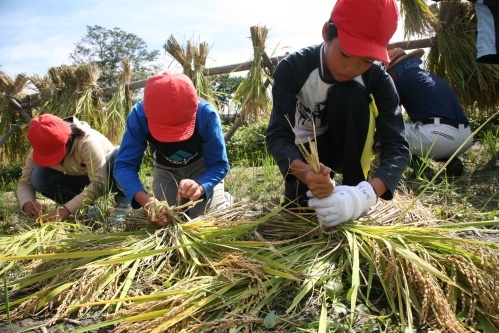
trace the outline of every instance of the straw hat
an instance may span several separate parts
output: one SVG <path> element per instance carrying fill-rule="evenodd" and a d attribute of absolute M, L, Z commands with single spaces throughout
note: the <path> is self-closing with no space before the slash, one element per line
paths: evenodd
<path fill-rule="evenodd" d="M 414 57 L 412 58 L 420 59 L 424 54 L 425 53 L 423 49 L 418 49 L 413 51 L 409 53 L 407 53 L 401 48 L 395 48 L 388 51 L 388 55 L 390 59 L 390 61 L 387 66 L 386 68 L 388 69 L 391 67 L 395 66 L 396 64 L 409 57 Z"/>

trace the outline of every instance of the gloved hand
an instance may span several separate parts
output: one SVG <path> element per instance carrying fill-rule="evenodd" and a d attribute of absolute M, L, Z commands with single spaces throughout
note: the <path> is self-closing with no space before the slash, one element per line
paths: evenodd
<path fill-rule="evenodd" d="M 322 199 L 318 199 L 313 196 L 310 191 L 306 192 L 309 197 L 308 205 L 315 209 L 319 221 L 325 226 L 330 227 L 338 225 L 347 221 L 356 219 L 367 212 L 369 208 L 376 204 L 377 198 L 376 194 L 372 186 L 367 181 L 363 181 L 356 186 L 348 186 L 342 185 L 336 187 L 331 195 Z"/>

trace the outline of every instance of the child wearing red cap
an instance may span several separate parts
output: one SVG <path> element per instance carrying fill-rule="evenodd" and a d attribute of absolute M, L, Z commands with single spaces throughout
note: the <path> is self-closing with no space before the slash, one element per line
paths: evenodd
<path fill-rule="evenodd" d="M 197 96 L 193 83 L 186 75 L 164 73 L 150 77 L 146 82 L 143 100 L 135 104 L 126 121 L 127 125 L 115 164 L 114 175 L 133 208 L 144 207 L 149 221 L 159 227 L 165 226 L 168 222 L 166 216 L 153 220 L 152 211 L 158 200 L 166 200 L 170 206 L 196 200 L 204 199 L 188 210 L 189 217 L 194 218 L 213 208 L 229 205 L 223 181 L 229 170 L 229 166 L 224 138 L 219 117 L 215 107 Z M 154 155 L 153 196 L 149 195 L 140 181 L 138 174 L 144 153 L 148 144 Z"/>
<path fill-rule="evenodd" d="M 289 55 L 277 65 L 273 75 L 273 108 L 266 135 L 266 142 L 285 179 L 285 197 L 290 206 L 308 206 L 314 208 L 320 222 L 326 226 L 333 226 L 357 218 L 368 211 L 376 203 L 378 198 L 391 199 L 409 159 L 408 144 L 404 137 L 404 124 L 396 90 L 392 80 L 380 62 L 389 60 L 386 48 L 397 27 L 398 9 L 394 0 L 337 0 L 329 20 L 324 24 L 322 32 L 324 42 L 319 45 L 308 47 Z M 298 146 L 302 141 L 307 147 L 308 138 L 313 139 L 315 135 L 322 170 L 316 174 L 307 163 Z M 368 179 L 374 136 L 381 156 L 379 165 L 374 175 Z M 335 187 L 332 178 L 336 172 L 343 174 L 342 185 Z M 286 118 L 291 121 L 292 129 Z"/>
<path fill-rule="evenodd" d="M 51 114 L 43 114 L 31 120 L 28 130 L 28 139 L 32 147 L 23 167 L 17 191 L 18 200 L 21 208 L 26 214 L 32 217 L 38 217 L 43 215 L 42 205 L 36 200 L 36 191 L 62 205 L 43 217 L 50 221 L 63 221 L 86 205 L 90 205 L 107 191 L 115 192 L 115 202 L 123 206 L 127 204 L 123 193 L 109 175 L 112 174 L 112 165 L 117 151 L 112 143 L 100 133 L 89 126 L 86 122 L 80 121 L 75 117 L 63 119 Z"/>

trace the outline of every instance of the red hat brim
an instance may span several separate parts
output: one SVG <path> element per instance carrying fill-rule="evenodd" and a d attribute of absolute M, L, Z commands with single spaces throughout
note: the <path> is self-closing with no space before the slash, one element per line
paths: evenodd
<path fill-rule="evenodd" d="M 370 41 L 363 40 L 356 38 L 347 32 L 342 29 L 338 29 L 338 36 L 341 47 L 350 55 L 358 57 L 364 57 L 376 59 L 385 62 L 389 62 L 389 57 L 387 51 L 386 46 L 381 46 L 374 43 Z"/>
<path fill-rule="evenodd" d="M 193 135 L 195 127 L 196 119 L 196 115 L 188 121 L 182 124 L 176 125 L 167 125 L 155 123 L 149 121 L 148 124 L 151 135 L 157 140 L 163 142 L 177 142 L 184 141 L 188 139 Z"/>
<path fill-rule="evenodd" d="M 54 152 L 50 155 L 39 153 L 38 150 L 33 149 L 33 161 L 40 166 L 45 166 L 47 167 L 59 164 L 64 158 L 64 157 L 66 153 L 66 146 L 65 144 L 61 146 L 54 148 Z"/>

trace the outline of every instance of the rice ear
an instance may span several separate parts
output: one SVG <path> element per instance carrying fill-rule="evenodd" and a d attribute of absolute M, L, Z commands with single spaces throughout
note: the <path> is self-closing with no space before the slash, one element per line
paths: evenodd
<path fill-rule="evenodd" d="M 309 145 L 310 149 L 310 153 L 306 148 L 304 144 L 298 136 L 293 127 L 287 115 L 285 117 L 289 124 L 296 138 L 299 142 L 298 147 L 300 151 L 303 155 L 307 163 L 312 169 L 314 172 L 319 173 L 321 172 L 320 165 L 319 156 L 317 148 L 316 138 L 315 125 L 312 118 L 312 125 L 314 129 L 314 139 L 308 138 Z"/>

